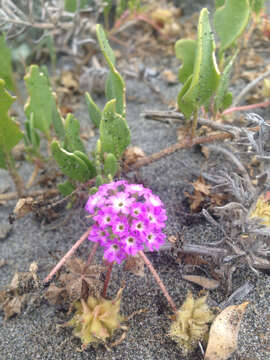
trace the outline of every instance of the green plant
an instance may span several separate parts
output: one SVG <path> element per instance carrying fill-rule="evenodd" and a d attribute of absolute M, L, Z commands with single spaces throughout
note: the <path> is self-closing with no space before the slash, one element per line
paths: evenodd
<path fill-rule="evenodd" d="M 12 104 L 15 100 L 15 97 L 13 97 L 6 91 L 5 86 L 5 81 L 0 78 L 0 168 L 7 169 L 9 172 L 16 186 L 19 195 L 21 195 L 23 190 L 23 185 L 21 180 L 15 168 L 14 160 L 12 156 L 11 151 L 19 142 L 23 137 L 23 134 L 18 125 L 8 114 L 9 109 Z"/>
<path fill-rule="evenodd" d="M 79 137 L 79 123 L 70 113 L 65 122 L 65 139 L 63 147 L 57 140 L 52 143 L 52 153 L 62 171 L 72 179 L 84 182 L 96 176 L 96 186 L 112 180 L 119 168 L 118 161 L 128 145 L 130 141 L 130 132 L 125 117 L 125 85 L 123 79 L 115 67 L 115 57 L 109 44 L 105 33 L 101 25 L 97 25 L 97 36 L 102 51 L 110 69 L 106 83 L 106 92 L 107 102 L 103 110 L 100 110 L 91 97 L 89 93 L 86 93 L 86 100 L 90 118 L 95 126 L 99 127 L 100 137 L 97 143 L 96 151 L 93 159 L 89 160 L 85 154 L 84 146 Z M 67 187 L 71 188 L 69 183 Z M 59 188 L 62 190 L 63 186 Z"/>
<path fill-rule="evenodd" d="M 141 1 L 139 0 L 130 0 L 128 1 L 124 0 L 120 0 L 118 3 L 116 10 L 116 13 L 117 17 L 120 17 L 124 12 L 128 10 L 132 13 L 133 12 L 139 11 L 141 7 Z"/>
<path fill-rule="evenodd" d="M 84 8 L 88 6 L 93 5 L 93 0 L 79 0 L 81 1 L 75 0 L 65 0 L 64 3 L 64 7 L 66 11 L 72 12 L 76 12 L 76 11 Z"/>
<path fill-rule="evenodd" d="M 198 23 L 197 40 L 189 39 L 181 39 L 176 42 L 175 47 L 176 57 L 180 59 L 183 63 L 178 74 L 178 78 L 183 85 L 178 95 L 178 108 L 185 116 L 188 121 L 193 114 L 193 129 L 195 129 L 197 116 L 199 110 L 202 106 L 205 111 L 211 111 L 214 117 L 221 111 L 229 107 L 232 102 L 232 95 L 228 90 L 231 71 L 239 50 L 239 39 L 246 28 L 252 11 L 257 13 L 263 5 L 264 1 L 232 0 L 216 0 L 216 10 L 214 14 L 214 29 L 218 36 L 219 40 L 218 54 L 216 54 L 216 46 L 214 37 L 209 20 L 208 11 L 205 7 L 201 12 Z"/>
<path fill-rule="evenodd" d="M 5 86 L 7 90 L 13 91 L 15 90 L 15 86 L 13 78 L 11 62 L 11 52 L 9 48 L 7 47 L 5 37 L 3 34 L 1 37 L 0 35 L 0 61 L 1 65 L 0 70 L 0 78 L 4 80 L 5 82 Z"/>
<path fill-rule="evenodd" d="M 24 135 L 19 129 L 13 120 L 9 118 L 7 112 L 11 104 L 15 99 L 4 90 L 5 82 L 1 79 L 1 90 L 0 101 L 2 100 L 0 129 L 1 133 L 0 141 L 1 157 L 0 161 L 1 167 L 7 168 L 15 179 L 13 162 L 11 158 L 11 149 L 24 137 L 28 159 L 36 163 L 36 159 L 45 163 L 52 155 L 61 170 L 69 179 L 57 187 L 63 195 L 67 195 L 75 189 L 77 182 L 86 182 L 96 177 L 96 186 L 111 181 L 119 169 L 118 162 L 122 154 L 130 142 L 130 133 L 125 117 L 125 84 L 115 65 L 115 57 L 109 44 L 105 33 L 101 26 L 97 24 L 97 36 L 102 51 L 110 69 L 106 85 L 106 92 L 107 102 L 103 110 L 99 109 L 87 92 L 86 97 L 90 118 L 95 126 L 99 127 L 100 136 L 93 157 L 89 159 L 84 145 L 80 137 L 80 124 L 73 114 L 68 114 L 64 120 L 58 110 L 54 94 L 51 88 L 46 68 L 40 68 L 36 65 L 31 65 L 25 77 L 25 82 L 29 95 L 28 100 L 24 108 L 26 117 Z M 11 65 L 9 53 L 3 38 L 0 46 L 6 56 L 5 77 L 9 88 L 13 88 Z M 45 136 L 50 146 L 48 157 L 41 155 L 40 150 L 41 136 Z"/>

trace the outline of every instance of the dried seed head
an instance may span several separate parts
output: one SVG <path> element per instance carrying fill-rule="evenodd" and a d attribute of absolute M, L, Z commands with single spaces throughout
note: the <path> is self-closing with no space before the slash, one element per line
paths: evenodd
<path fill-rule="evenodd" d="M 115 330 L 121 328 L 121 323 L 125 319 L 119 314 L 120 308 L 122 289 L 120 289 L 115 299 L 109 300 L 102 298 L 97 298 L 90 296 L 88 297 L 87 301 L 82 300 L 75 303 L 76 311 L 74 316 L 66 325 L 74 327 L 73 334 L 81 339 L 82 343 L 82 349 L 86 348 L 89 343 L 93 344 L 106 343 L 106 340 L 112 336 Z"/>
<path fill-rule="evenodd" d="M 192 295 L 189 291 L 186 298 L 184 303 L 178 311 L 176 320 L 172 323 L 169 334 L 178 344 L 181 348 L 184 355 L 186 355 L 192 351 L 197 346 L 199 341 L 203 341 L 208 333 L 208 323 L 212 321 L 215 317 L 210 310 L 206 302 L 206 296 L 196 299 L 194 299 Z"/>

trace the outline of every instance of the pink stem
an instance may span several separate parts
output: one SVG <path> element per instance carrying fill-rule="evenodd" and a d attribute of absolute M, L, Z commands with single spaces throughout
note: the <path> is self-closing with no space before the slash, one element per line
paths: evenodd
<path fill-rule="evenodd" d="M 177 313 L 177 309 L 175 304 L 171 297 L 170 296 L 164 284 L 160 278 L 158 274 L 154 268 L 152 264 L 143 251 L 138 251 L 139 254 L 145 263 L 148 267 L 155 279 L 160 288 L 167 299 L 174 312 Z"/>
<path fill-rule="evenodd" d="M 270 101 L 266 101 L 268 102 L 263 102 L 255 104 L 242 106 L 237 107 L 233 107 L 228 109 L 224 111 L 223 111 L 221 115 L 225 115 L 236 111 L 247 110 L 256 108 L 261 107 L 268 107 L 270 105 Z"/>
<path fill-rule="evenodd" d="M 52 270 L 49 274 L 45 279 L 44 282 L 45 284 L 48 283 L 57 272 L 64 264 L 69 258 L 76 250 L 87 238 L 91 230 L 91 228 L 89 228 L 80 238 L 72 247 L 64 256 Z"/>
<path fill-rule="evenodd" d="M 91 263 L 99 246 L 99 244 L 97 241 L 92 248 L 92 249 L 87 260 L 84 271 L 86 270 Z"/>
<path fill-rule="evenodd" d="M 111 275 L 113 266 L 114 264 L 114 262 L 110 262 L 112 263 L 108 263 L 108 267 L 107 269 L 106 276 L 103 289 L 102 293 L 102 297 L 105 298 L 106 298 L 106 296 L 107 290 Z"/>

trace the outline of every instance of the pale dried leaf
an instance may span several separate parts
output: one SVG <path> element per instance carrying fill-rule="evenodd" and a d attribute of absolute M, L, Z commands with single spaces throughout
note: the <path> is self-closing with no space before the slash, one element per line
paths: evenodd
<path fill-rule="evenodd" d="M 245 311 L 248 302 L 244 302 L 243 304 L 230 306 L 226 308 L 217 316 L 212 325 L 210 331 L 208 344 L 205 356 L 205 360 L 227 360 L 231 355 L 237 348 L 238 342 L 238 336 L 240 325 L 241 320 Z"/>
<path fill-rule="evenodd" d="M 5 316 L 4 321 L 8 320 L 8 319 L 14 315 L 19 314 L 21 313 L 22 307 L 24 303 L 25 297 L 25 295 L 21 296 L 16 296 L 12 298 L 12 299 L 5 302 L 2 306 L 3 312 L 4 310 Z"/>
<path fill-rule="evenodd" d="M 77 91 L 78 89 L 78 82 L 75 78 L 73 73 L 70 71 L 63 71 L 61 75 L 61 80 L 60 78 L 61 85 L 65 87 L 65 88 L 72 89 Z"/>
<path fill-rule="evenodd" d="M 195 275 L 183 275 L 182 277 L 183 279 L 194 283 L 206 289 L 211 290 L 218 288 L 220 284 L 218 281 L 201 276 Z"/>
<path fill-rule="evenodd" d="M 211 151 L 209 148 L 210 147 L 204 146 L 202 146 L 201 149 L 202 154 L 204 155 L 206 159 L 209 159 Z"/>
<path fill-rule="evenodd" d="M 133 164 L 137 161 L 145 157 L 146 156 L 144 152 L 140 147 L 134 146 L 126 149 L 124 153 L 124 159 L 125 165 L 129 165 Z"/>
<path fill-rule="evenodd" d="M 81 298 L 83 289 L 83 283 L 87 285 L 89 294 L 91 293 L 96 294 L 101 290 L 102 284 L 100 277 L 101 273 L 105 270 L 105 266 L 95 265 L 91 265 L 86 268 L 84 263 L 81 259 L 77 257 L 73 257 L 66 262 L 65 267 L 69 273 L 64 273 L 60 275 L 59 280 L 62 285 L 64 290 L 68 293 L 69 299 L 71 303 Z"/>
<path fill-rule="evenodd" d="M 174 84 L 178 83 L 179 80 L 178 79 L 177 75 L 172 72 L 171 70 L 167 69 L 162 72 L 162 76 L 163 80 L 167 82 L 170 86 L 170 84 Z"/>
<path fill-rule="evenodd" d="M 205 182 L 204 178 L 200 176 L 195 182 L 191 183 L 195 190 L 196 191 L 198 191 L 205 195 L 210 195 L 210 191 L 211 185 L 207 185 Z"/>
<path fill-rule="evenodd" d="M 25 198 L 19 199 L 15 207 L 13 212 L 16 217 L 16 218 L 20 218 L 26 215 L 31 212 L 32 212 L 32 207 L 34 200 L 32 197 L 29 197 Z"/>
<path fill-rule="evenodd" d="M 190 199 L 190 206 L 191 210 L 195 212 L 196 211 L 200 210 L 200 207 L 204 200 L 205 200 L 205 196 L 200 192 L 199 191 L 195 191 L 195 193 L 193 195 L 186 192 L 185 191 L 185 195 Z"/>
<path fill-rule="evenodd" d="M 132 256 L 127 259 L 125 263 L 124 270 L 129 271 L 135 275 L 142 277 L 145 275 L 144 272 L 144 263 L 143 259 L 139 256 Z"/>
<path fill-rule="evenodd" d="M 55 284 L 50 284 L 50 285 L 47 291 L 46 292 L 45 297 L 50 303 L 54 305 L 62 303 L 65 297 L 65 290 L 66 289 L 57 287 Z"/>

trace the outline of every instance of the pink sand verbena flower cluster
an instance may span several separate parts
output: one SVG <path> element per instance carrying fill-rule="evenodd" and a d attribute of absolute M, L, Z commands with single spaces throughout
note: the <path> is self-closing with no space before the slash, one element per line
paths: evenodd
<path fill-rule="evenodd" d="M 119 264 L 129 255 L 134 256 L 138 251 L 142 250 L 146 247 L 151 251 L 158 250 L 165 240 L 165 234 L 161 231 L 165 226 L 165 222 L 167 218 L 165 210 L 161 201 L 158 196 L 154 195 L 150 189 L 145 188 L 139 184 L 129 184 L 123 180 L 118 181 L 100 186 L 98 192 L 88 198 L 85 208 L 92 216 L 95 222 L 89 235 L 89 240 L 99 243 L 104 249 L 104 258 L 111 262 L 115 261 Z"/>

